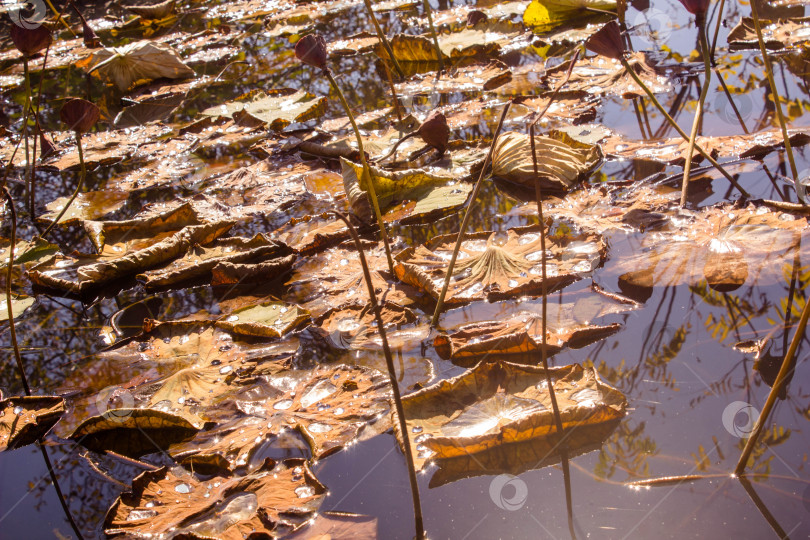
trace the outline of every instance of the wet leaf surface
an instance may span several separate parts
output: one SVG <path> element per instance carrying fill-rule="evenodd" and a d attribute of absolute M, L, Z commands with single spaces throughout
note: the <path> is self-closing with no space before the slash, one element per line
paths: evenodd
<path fill-rule="evenodd" d="M 181 61 L 179 56 L 170 46 L 149 41 L 137 41 L 124 46 L 111 49 L 104 48 L 94 52 L 88 57 L 77 62 L 77 66 L 107 82 L 113 83 L 122 91 L 127 89 L 138 81 L 149 81 L 160 78 L 181 79 L 195 77 L 195 72 Z"/>
<path fill-rule="evenodd" d="M 48 432 L 63 414 L 65 408 L 63 398 L 54 396 L 25 396 L 21 397 L 11 397 L 0 401 L 0 452 L 5 450 L 18 448 L 33 443 Z"/>
<path fill-rule="evenodd" d="M 255 126 L 265 126 L 279 132 L 293 122 L 301 122 L 320 117 L 325 111 L 326 97 L 313 98 L 301 90 L 288 95 L 266 95 L 260 92 L 240 100 L 207 109 L 201 113 L 206 116 L 216 116 L 230 118 L 242 125 Z"/>

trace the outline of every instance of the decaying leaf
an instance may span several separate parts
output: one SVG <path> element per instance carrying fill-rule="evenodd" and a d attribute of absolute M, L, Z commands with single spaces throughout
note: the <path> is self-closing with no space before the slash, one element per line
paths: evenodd
<path fill-rule="evenodd" d="M 105 81 L 115 84 L 121 91 L 126 90 L 131 86 L 139 81 L 149 81 L 160 78 L 183 79 L 195 76 L 195 71 L 183 63 L 179 56 L 170 46 L 152 41 L 145 40 L 130 43 L 121 47 L 111 48 L 103 48 L 94 52 L 89 56 L 77 62 L 77 66 Z"/>
<path fill-rule="evenodd" d="M 0 452 L 9 449 L 13 449 L 33 443 L 48 432 L 63 414 L 65 408 L 63 398 L 55 396 L 21 396 L 0 400 Z"/>
<path fill-rule="evenodd" d="M 381 209 L 385 214 L 397 201 L 412 201 L 386 217 L 390 220 L 399 220 L 404 223 L 434 218 L 449 210 L 464 204 L 472 188 L 469 184 L 457 182 L 450 176 L 439 176 L 420 169 L 411 169 L 391 172 L 370 165 L 369 169 Z M 367 220 L 373 217 L 370 201 L 363 182 L 358 179 L 362 177 L 362 166 L 341 158 L 344 188 L 354 213 Z"/>
<path fill-rule="evenodd" d="M 206 247 L 194 244 L 185 256 L 172 262 L 165 267 L 145 272 L 136 277 L 149 289 L 161 288 L 188 280 L 210 276 L 214 268 L 220 263 L 243 263 L 250 266 L 254 264 L 289 255 L 291 250 L 285 245 L 277 243 L 269 239 L 264 234 L 259 234 L 251 238 L 234 237 L 218 240 Z M 264 273 L 265 277 L 272 274 Z"/>
<path fill-rule="evenodd" d="M 12 313 L 15 319 L 23 314 L 29 307 L 33 305 L 36 299 L 33 297 L 22 295 L 12 295 L 11 301 Z M 7 321 L 8 319 L 8 307 L 6 295 L 2 295 L 0 298 L 0 322 Z"/>
<path fill-rule="evenodd" d="M 438 93 L 443 93 L 486 90 L 493 90 L 509 82 L 512 77 L 509 67 L 496 59 L 487 64 L 474 64 L 460 67 L 448 76 L 437 80 L 432 74 L 416 75 L 406 82 L 396 85 L 397 93 L 401 96 L 407 96 L 425 92 Z"/>
<path fill-rule="evenodd" d="M 764 41 L 767 48 L 776 50 L 797 47 L 810 40 L 810 17 L 798 17 L 787 19 L 780 19 L 775 21 L 767 19 L 760 19 L 760 23 Z M 751 49 L 760 49 L 753 19 L 749 17 L 743 17 L 730 31 L 727 38 L 730 50 Z"/>
<path fill-rule="evenodd" d="M 330 341 L 335 347 L 343 349 L 358 349 L 368 346 L 369 342 L 375 341 L 379 334 L 374 313 L 369 304 L 353 305 L 333 310 L 324 315 L 319 325 L 321 329 L 328 337 Z M 387 332 L 392 332 L 403 325 L 416 322 L 416 315 L 409 309 L 392 302 L 386 301 L 380 307 L 381 317 Z"/>
<path fill-rule="evenodd" d="M 410 437 L 419 468 L 429 459 L 444 460 L 485 452 L 505 445 L 555 436 L 556 428 L 544 368 L 514 364 L 498 359 L 486 361 L 457 377 L 440 382 L 402 398 L 409 430 L 420 435 Z M 622 393 L 601 381 L 595 369 L 575 365 L 549 368 L 564 430 L 574 432 L 582 426 L 607 423 L 624 417 L 627 401 Z"/>
<path fill-rule="evenodd" d="M 251 535 L 274 537 L 285 531 L 290 532 L 312 517 L 327 489 L 315 477 L 305 460 L 289 460 L 279 463 L 269 459 L 263 468 L 248 476 L 234 477 L 215 476 L 204 481 L 179 467 L 171 469 L 165 468 L 144 472 L 133 480 L 131 491 L 123 493 L 112 506 L 105 519 L 104 530 L 109 535 L 123 535 L 136 538 L 180 536 L 188 538 L 217 538 L 223 540 L 242 540 Z"/>
<path fill-rule="evenodd" d="M 580 142 L 560 131 L 552 131 L 546 136 L 535 136 L 535 143 L 539 178 L 544 188 L 569 189 L 593 172 L 601 163 L 602 155 L 598 146 Z M 492 167 L 493 175 L 514 182 L 533 187 L 535 178 L 533 157 L 529 135 L 513 132 L 506 132 L 501 134 L 495 144 L 492 156 Z"/>
<path fill-rule="evenodd" d="M 322 116 L 326 109 L 326 97 L 313 97 L 302 90 L 290 94 L 282 95 L 272 94 L 268 96 L 262 92 L 250 94 L 242 99 L 204 110 L 201 114 L 205 116 L 233 118 L 238 124 L 255 126 L 262 125 L 279 132 L 293 122 L 302 122 Z"/>
<path fill-rule="evenodd" d="M 523 355 L 527 358 L 537 359 L 537 355 L 530 355 L 542 349 L 542 310 L 540 301 L 523 301 L 516 305 L 505 302 L 501 306 L 485 307 L 473 305 L 459 310 L 466 313 L 475 308 L 478 322 L 464 324 L 454 329 L 448 334 L 441 334 L 434 339 L 434 344 L 441 357 L 465 361 L 487 355 Z M 595 287 L 591 293 L 581 292 L 563 296 L 557 301 L 548 304 L 547 341 L 547 354 L 554 354 L 566 346 L 578 348 L 616 333 L 623 327 L 619 324 L 597 325 L 592 321 L 607 314 L 624 312 L 637 309 L 641 306 L 630 299 L 607 293 Z M 498 312 L 498 320 L 486 320 L 486 314 L 481 310 Z M 451 311 L 444 319 L 449 322 L 455 318 Z"/>
<path fill-rule="evenodd" d="M 130 193 L 114 190 L 104 190 L 79 193 L 68 209 L 60 219 L 59 224 L 68 224 L 86 220 L 94 220 L 116 211 L 124 205 Z M 54 220 L 68 201 L 70 197 L 61 197 L 46 205 L 47 212 L 37 219 L 49 222 Z"/>
<path fill-rule="evenodd" d="M 484 299 L 494 300 L 517 295 L 535 294 L 542 288 L 540 234 L 529 230 L 520 231 L 510 230 L 505 233 L 474 233 L 462 242 L 445 301 L 449 305 Z M 574 281 L 579 274 L 591 272 L 601 261 L 606 247 L 600 237 L 586 234 L 556 238 L 550 233 L 547 242 L 547 283 L 549 291 Z M 405 252 L 395 268 L 398 278 L 438 298 L 455 242 L 455 236 L 438 236 L 427 244 Z"/>
<path fill-rule="evenodd" d="M 466 29 L 459 32 L 439 35 L 439 47 L 445 59 L 468 57 L 484 57 L 497 54 L 503 45 L 507 44 L 516 34 L 505 34 L 475 29 Z M 400 63 L 424 62 L 430 63 L 437 61 L 436 50 L 430 35 L 415 35 L 397 34 L 390 41 L 393 54 Z M 386 50 L 378 43 L 375 50 L 378 56 L 384 59 L 389 58 Z"/>

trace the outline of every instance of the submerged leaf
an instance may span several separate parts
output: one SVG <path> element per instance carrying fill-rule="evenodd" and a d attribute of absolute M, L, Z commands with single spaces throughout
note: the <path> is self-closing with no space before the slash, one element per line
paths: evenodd
<path fill-rule="evenodd" d="M 523 20 L 527 26 L 532 27 L 539 31 L 549 30 L 554 27 L 569 22 L 579 22 L 588 16 L 600 15 L 606 11 L 614 11 L 617 7 L 616 0 L 532 0 L 523 15 Z"/>
<path fill-rule="evenodd" d="M 235 310 L 230 314 L 221 318 L 216 324 L 220 327 L 237 334 L 260 337 L 278 338 L 308 321 L 310 317 L 308 312 L 295 305 L 288 304 L 281 302 L 267 302 L 245 307 Z"/>
<path fill-rule="evenodd" d="M 24 396 L 22 397 L 11 397 L 0 401 L 0 452 L 5 450 L 18 448 L 32 443 L 47 433 L 64 413 L 64 401 L 61 397 L 53 396 Z"/>

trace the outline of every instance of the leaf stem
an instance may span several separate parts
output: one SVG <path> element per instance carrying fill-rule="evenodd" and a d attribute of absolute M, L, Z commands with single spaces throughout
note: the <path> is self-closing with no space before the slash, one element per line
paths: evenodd
<path fill-rule="evenodd" d="M 376 193 L 368 164 L 361 135 L 353 114 L 331 71 L 327 68 L 323 70 L 328 79 L 338 95 L 353 128 L 357 140 L 359 155 L 363 169 L 363 174 L 367 187 L 369 195 L 378 224 L 383 242 L 390 273 L 394 274 L 393 262 L 388 237 L 382 217 Z"/>
<path fill-rule="evenodd" d="M 509 101 L 505 105 L 496 128 L 488 153 L 485 159 L 477 181 L 470 196 L 469 203 L 467 207 L 459 230 L 457 239 L 447 270 L 441 292 L 438 299 L 430 325 L 431 328 L 435 328 L 438 322 L 439 316 L 443 308 L 445 299 L 455 264 L 471 214 L 470 210 L 476 201 L 487 167 L 490 162 L 496 142 L 502 128 L 504 121 L 513 101 Z"/>
<path fill-rule="evenodd" d="M 692 167 L 692 159 L 694 152 L 698 130 L 700 126 L 703 115 L 703 109 L 710 85 L 712 69 L 710 55 L 705 31 L 706 27 L 705 14 L 697 17 L 696 20 L 698 32 L 698 39 L 704 63 L 704 82 L 702 87 L 693 122 L 684 168 L 680 206 L 684 207 L 687 201 L 689 181 Z"/>
<path fill-rule="evenodd" d="M 684 140 L 689 141 L 689 137 L 680 127 L 670 115 L 648 87 L 635 72 L 625 58 L 621 58 L 620 60 L 625 69 L 631 76 L 634 80 L 644 91 L 669 124 L 673 127 Z M 709 154 L 698 144 L 695 144 L 694 149 L 699 153 L 725 177 L 741 194 L 744 198 L 750 198 L 750 194 L 742 188 L 732 176 Z"/>
<path fill-rule="evenodd" d="M 764 406 L 748 439 L 742 452 L 734 472 L 738 476 L 744 475 L 747 463 L 760 436 L 766 422 L 775 404 L 777 398 L 789 374 L 795 367 L 794 358 L 799 345 L 803 339 L 810 314 L 810 301 L 807 301 L 802 312 L 794 335 L 776 378 L 771 388 Z"/>
<path fill-rule="evenodd" d="M 800 180 L 798 170 L 796 166 L 784 116 L 782 111 L 780 98 L 773 74 L 772 64 L 765 45 L 762 33 L 761 26 L 755 1 L 751 1 L 751 5 L 752 15 L 760 49 L 762 56 L 772 96 L 783 137 L 786 152 L 795 184 L 797 185 Z"/>
<path fill-rule="evenodd" d="M 17 217 L 14 202 L 5 184 L 2 188 L 2 192 L 8 204 L 11 216 L 11 229 L 9 255 L 7 269 L 5 293 L 7 306 L 10 335 L 16 363 L 18 368 L 26 395 L 31 395 L 31 390 L 25 372 L 17 339 L 12 305 L 11 290 L 12 274 L 14 263 L 14 253 L 16 241 L 17 223 Z"/>
<path fill-rule="evenodd" d="M 437 78 L 439 78 L 444 71 L 444 65 L 443 54 L 439 45 L 438 36 L 432 17 L 432 8 L 430 7 L 429 0 L 423 0 L 423 4 L 425 12 L 429 25 L 436 52 L 438 64 L 438 69 Z"/>
<path fill-rule="evenodd" d="M 44 238 L 59 221 L 64 215 L 82 189 L 86 175 L 86 165 L 83 157 L 83 153 L 81 141 L 81 135 L 77 130 L 76 135 L 77 146 L 80 164 L 80 176 L 76 187 L 70 198 L 60 212 L 47 227 L 41 235 Z"/>
<path fill-rule="evenodd" d="M 399 427 L 402 437 L 403 449 L 407 465 L 413 500 L 416 536 L 420 540 L 424 538 L 424 528 L 418 484 L 410 439 L 407 428 L 402 400 L 397 381 L 396 372 L 379 306 L 374 289 L 369 268 L 356 230 L 346 215 L 338 211 L 329 211 L 343 221 L 347 226 L 358 253 L 368 291 L 369 298 L 381 339 L 388 372 L 392 388 L 395 406 Z"/>
<path fill-rule="evenodd" d="M 379 40 L 385 49 L 398 75 L 401 79 L 405 79 L 405 75 L 394 54 L 386 35 L 381 28 L 372 7 L 370 0 L 364 0 L 364 4 L 373 23 Z"/>

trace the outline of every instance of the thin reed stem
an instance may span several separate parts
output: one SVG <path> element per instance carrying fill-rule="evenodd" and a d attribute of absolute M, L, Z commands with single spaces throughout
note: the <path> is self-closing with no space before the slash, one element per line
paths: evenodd
<path fill-rule="evenodd" d="M 647 86 L 634 71 L 626 59 L 622 58 L 621 61 L 626 70 L 634 80 L 645 92 L 652 102 L 670 125 L 684 140 L 689 141 L 689 137 L 679 126 Z M 694 149 L 699 153 L 727 179 L 741 194 L 744 198 L 750 198 L 750 194 L 742 188 L 734 178 L 709 154 L 698 144 L 694 144 Z"/>
<path fill-rule="evenodd" d="M 11 216 L 11 229 L 9 253 L 9 257 L 7 265 L 7 269 L 5 293 L 11 341 L 17 366 L 26 395 L 31 395 L 31 391 L 24 368 L 17 339 L 14 316 L 12 306 L 11 288 L 14 260 L 16 240 L 17 224 L 17 217 L 14 202 L 5 184 L 2 188 L 2 192 L 7 202 Z"/>
<path fill-rule="evenodd" d="M 712 69 L 711 68 L 711 62 L 705 30 L 706 25 L 705 14 L 697 16 L 698 40 L 704 62 L 704 82 L 702 87 L 693 122 L 684 168 L 680 206 L 684 207 L 687 201 L 689 181 L 692 167 L 692 159 L 694 152 L 698 130 L 703 116 L 703 109 L 705 101 L 710 85 Z"/>
<path fill-rule="evenodd" d="M 429 0 L 423 0 L 423 4 L 433 41 L 436 52 L 438 64 L 438 69 L 437 78 L 439 78 L 444 71 L 444 65 L 443 54 L 439 44 L 437 32 L 435 28 L 432 16 L 432 8 L 430 7 Z"/>
<path fill-rule="evenodd" d="M 783 113 L 779 94 L 773 74 L 772 64 L 765 45 L 755 0 L 750 3 L 751 5 L 752 15 L 760 49 L 762 56 L 771 92 L 781 129 L 786 152 L 794 181 L 797 185 L 800 180 L 788 134 L 786 122 Z"/>
<path fill-rule="evenodd" d="M 761 411 L 751 434 L 747 440 L 734 472 L 738 476 L 743 475 L 749 459 L 761 435 L 763 429 L 788 376 L 793 370 L 795 366 L 794 358 L 799 345 L 803 339 L 810 314 L 810 300 L 806 302 L 789 348 L 784 358 L 780 369 L 768 395 L 766 402 Z"/>
<path fill-rule="evenodd" d="M 405 79 L 405 75 L 396 58 L 394 55 L 391 45 L 381 28 L 372 7 L 370 0 L 363 0 L 368 13 L 375 27 L 375 30 L 379 39 L 387 53 L 400 79 Z"/>
<path fill-rule="evenodd" d="M 447 270 L 441 292 L 438 299 L 430 325 L 431 328 L 435 328 L 444 305 L 444 302 L 452 275 L 454 266 L 458 255 L 471 214 L 470 210 L 476 201 L 486 170 L 489 165 L 494 149 L 495 145 L 512 102 L 508 101 L 505 105 L 496 128 L 488 153 L 485 159 L 477 181 L 470 196 L 469 203 L 467 207 L 459 230 L 457 239 Z"/>
<path fill-rule="evenodd" d="M 387 233 L 380 209 L 376 192 L 371 175 L 369 166 L 367 162 L 361 135 L 350 107 L 338 85 L 333 75 L 329 69 L 323 69 L 324 73 L 327 77 L 338 95 L 351 124 L 357 140 L 359 155 L 363 169 L 363 180 L 365 181 L 372 204 L 373 209 L 380 229 L 380 234 L 383 241 L 385 251 L 390 273 L 394 274 L 393 262 Z"/>
<path fill-rule="evenodd" d="M 81 141 L 81 134 L 76 131 L 76 136 L 77 146 L 80 164 L 80 174 L 78 183 L 73 193 L 60 212 L 47 227 L 41 235 L 43 238 L 48 234 L 64 215 L 81 191 L 86 177 L 86 166 L 83 155 L 83 151 Z"/>
<path fill-rule="evenodd" d="M 392 389 L 399 427 L 402 437 L 403 450 L 405 455 L 411 487 L 414 510 L 416 537 L 420 540 L 424 538 L 424 529 L 420 498 L 415 466 L 400 391 L 398 386 L 396 372 L 379 306 L 374 289 L 369 268 L 357 232 L 347 216 L 340 212 L 332 210 L 331 213 L 343 221 L 348 228 L 359 257 L 375 319 L 382 343 L 387 368 Z"/>

